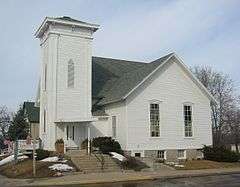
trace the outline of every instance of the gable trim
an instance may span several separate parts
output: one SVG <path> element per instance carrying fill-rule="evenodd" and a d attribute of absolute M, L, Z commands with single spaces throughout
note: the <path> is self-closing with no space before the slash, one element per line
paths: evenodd
<path fill-rule="evenodd" d="M 174 53 L 174 57 L 178 60 L 177 61 L 182 67 L 186 72 L 187 74 L 192 80 L 199 88 L 216 106 L 218 103 L 218 102 L 213 96 L 207 89 L 197 78 L 189 69 L 179 57 L 175 54 Z"/>
<path fill-rule="evenodd" d="M 184 69 L 187 74 L 198 87 L 215 105 L 218 103 L 217 101 L 212 95 L 205 87 L 196 77 L 188 68 L 178 56 L 174 53 L 170 56 L 154 70 L 147 76 L 137 85 L 121 99 L 125 99 L 132 93 L 147 80 L 157 71 L 163 66 L 167 63 L 171 61 L 168 61 L 173 57 L 174 57 L 178 60 L 176 62 Z"/>
<path fill-rule="evenodd" d="M 169 60 L 169 59 L 173 57 L 174 53 L 167 58 L 167 59 L 156 68 L 147 76 L 137 85 L 129 92 L 122 98 L 125 99 L 132 93 L 141 85 L 148 79 L 159 69 L 166 64 Z"/>

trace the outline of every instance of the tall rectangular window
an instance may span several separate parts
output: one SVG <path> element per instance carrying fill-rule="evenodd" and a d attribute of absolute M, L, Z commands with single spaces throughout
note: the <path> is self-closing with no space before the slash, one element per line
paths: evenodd
<path fill-rule="evenodd" d="M 44 91 L 46 91 L 47 87 L 47 64 L 45 64 L 44 67 Z"/>
<path fill-rule="evenodd" d="M 67 125 L 66 129 L 67 141 L 69 138 L 69 125 Z"/>
<path fill-rule="evenodd" d="M 76 139 L 75 138 L 75 126 L 73 124 L 72 129 L 72 140 Z"/>
<path fill-rule="evenodd" d="M 115 138 L 116 138 L 116 116 L 112 116 L 112 137 Z"/>
<path fill-rule="evenodd" d="M 151 103 L 150 106 L 150 132 L 151 137 L 159 137 L 160 135 L 160 123 L 159 108 L 159 104 L 157 103 Z"/>
<path fill-rule="evenodd" d="M 74 88 L 74 63 L 71 59 L 68 63 L 68 74 L 67 87 L 70 88 Z"/>
<path fill-rule="evenodd" d="M 192 137 L 192 133 L 193 135 L 192 130 L 192 106 L 190 105 L 184 105 L 184 123 L 185 133 L 185 137 Z"/>
<path fill-rule="evenodd" d="M 45 134 L 46 130 L 46 110 L 44 108 L 43 115 L 43 128 L 45 129 L 43 129 Z"/>

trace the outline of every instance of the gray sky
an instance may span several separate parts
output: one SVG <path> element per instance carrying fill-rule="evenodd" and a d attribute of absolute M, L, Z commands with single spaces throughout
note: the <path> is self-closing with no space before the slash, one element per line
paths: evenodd
<path fill-rule="evenodd" d="M 32 36 L 37 28 L 43 20 L 45 16 L 67 16 L 84 21 L 96 23 L 102 26 L 95 34 L 93 55 L 100 56 L 144 61 L 148 62 L 160 57 L 170 52 L 176 52 L 184 61 L 188 66 L 199 65 L 208 65 L 231 76 L 240 90 L 240 2 L 239 0 L 203 0 L 199 1 L 193 0 L 176 1 L 172 0 L 165 1 L 117 0 L 107 1 L 109 0 L 87 0 L 83 1 L 79 0 L 43 0 L 39 1 L 29 0 L 0 0 L 0 52 L 1 62 L 0 75 L 0 105 L 7 105 L 11 110 L 15 110 L 18 105 L 26 100 L 32 100 L 35 98 L 40 66 L 40 54 L 39 41 Z"/>

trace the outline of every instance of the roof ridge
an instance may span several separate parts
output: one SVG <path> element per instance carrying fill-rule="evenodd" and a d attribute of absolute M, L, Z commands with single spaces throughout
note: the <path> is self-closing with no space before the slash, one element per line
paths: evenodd
<path fill-rule="evenodd" d="M 96 58 L 98 58 L 107 59 L 121 61 L 129 62 L 133 63 L 146 64 L 146 62 L 141 61 L 129 60 L 125 59 L 121 59 L 109 57 L 108 57 L 94 56 L 91 57 Z"/>
<path fill-rule="evenodd" d="M 174 54 L 176 53 L 172 52 L 171 53 L 167 53 L 169 54 L 163 56 L 148 63 L 146 64 L 149 64 L 157 62 L 162 59 L 165 58 L 169 57 Z"/>

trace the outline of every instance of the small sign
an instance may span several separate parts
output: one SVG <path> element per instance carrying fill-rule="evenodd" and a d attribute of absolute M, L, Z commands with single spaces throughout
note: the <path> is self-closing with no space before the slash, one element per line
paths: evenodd
<path fill-rule="evenodd" d="M 18 140 L 18 149 L 21 150 L 33 150 L 33 140 L 30 139 L 30 141 L 26 140 Z M 35 148 L 38 149 L 39 149 L 39 140 L 36 140 L 36 143 Z"/>

